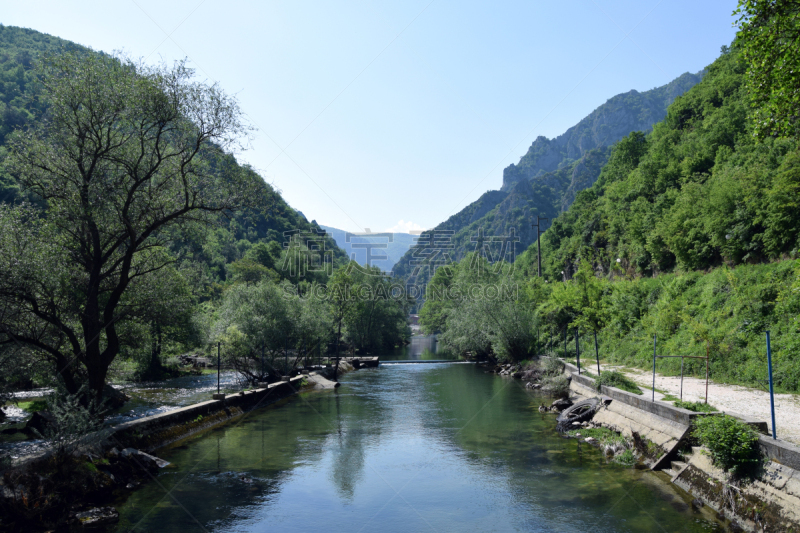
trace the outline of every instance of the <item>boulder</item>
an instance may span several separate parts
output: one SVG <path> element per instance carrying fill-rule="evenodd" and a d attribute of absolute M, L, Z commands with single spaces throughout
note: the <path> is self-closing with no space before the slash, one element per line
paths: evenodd
<path fill-rule="evenodd" d="M 113 409 L 117 409 L 126 403 L 130 398 L 126 394 L 110 385 L 106 384 L 103 390 L 103 397 L 108 408 Z"/>
<path fill-rule="evenodd" d="M 23 430 L 26 433 L 38 436 L 43 435 L 48 429 L 56 424 L 56 420 L 54 415 L 48 411 L 38 411 L 33 413 L 32 417 L 26 424 Z"/>
<path fill-rule="evenodd" d="M 93 527 L 101 525 L 115 523 L 119 518 L 119 514 L 115 508 L 111 507 L 102 507 L 98 508 L 94 508 L 84 512 L 76 513 L 75 518 L 81 525 L 86 526 Z"/>

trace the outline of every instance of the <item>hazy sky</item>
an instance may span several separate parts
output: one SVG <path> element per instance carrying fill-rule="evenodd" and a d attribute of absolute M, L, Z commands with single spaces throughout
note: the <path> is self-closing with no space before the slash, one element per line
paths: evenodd
<path fill-rule="evenodd" d="M 719 55 L 720 46 L 732 42 L 734 0 L 600 0 L 485 2 L 442 0 L 359 2 L 164 0 L 51 2 L 1 0 L 0 24 L 28 27 L 104 51 L 120 50 L 153 63 L 187 57 L 201 80 L 218 81 L 227 92 L 237 94 L 242 108 L 258 131 L 249 150 L 238 155 L 281 191 L 288 202 L 312 220 L 348 231 L 431 228 L 489 190 L 501 187 L 503 168 L 519 159 L 537 136 L 556 137 L 615 94 L 634 89 L 644 91 L 664 84 L 685 72 L 698 72 Z"/>

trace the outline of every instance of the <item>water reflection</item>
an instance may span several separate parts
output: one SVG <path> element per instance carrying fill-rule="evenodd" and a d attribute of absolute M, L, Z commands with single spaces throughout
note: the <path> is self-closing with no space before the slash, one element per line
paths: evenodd
<path fill-rule="evenodd" d="M 417 531 L 432 529 L 442 531 L 707 531 L 721 528 L 709 511 L 692 512 L 685 493 L 650 473 L 609 464 L 596 449 L 560 438 L 553 430 L 554 418 L 536 411 L 540 399 L 525 391 L 516 381 L 486 374 L 473 365 L 421 364 L 393 365 L 345 374 L 337 391 L 302 393 L 176 448 L 159 452 L 174 465 L 122 503 L 118 531 L 202 531 L 268 531 Z"/>

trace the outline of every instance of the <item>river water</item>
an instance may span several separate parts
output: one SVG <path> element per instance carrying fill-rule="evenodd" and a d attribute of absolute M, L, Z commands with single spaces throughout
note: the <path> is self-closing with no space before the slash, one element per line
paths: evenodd
<path fill-rule="evenodd" d="M 388 364 L 343 375 L 338 390 L 303 392 L 158 454 L 172 464 L 118 505 L 121 516 L 117 531 L 181 531 L 248 532 L 278 531 L 381 532 L 432 531 L 539 531 L 663 532 L 725 531 L 709 510 L 692 511 L 689 496 L 657 474 L 610 463 L 596 448 L 557 436 L 554 415 L 538 413 L 537 406 L 547 399 L 525 390 L 518 381 L 491 375 L 468 363 L 432 363 L 424 364 Z M 390 359 L 435 359 L 435 353 L 411 348 L 404 354 L 392 354 Z"/>

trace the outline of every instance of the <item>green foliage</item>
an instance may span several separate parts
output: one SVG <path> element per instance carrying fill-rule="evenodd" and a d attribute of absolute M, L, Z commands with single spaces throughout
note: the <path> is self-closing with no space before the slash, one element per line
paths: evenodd
<path fill-rule="evenodd" d="M 737 23 L 739 28 L 736 44 L 741 48 L 743 58 L 747 64 L 747 88 L 753 109 L 754 133 L 762 138 L 769 136 L 796 136 L 798 132 L 797 118 L 800 113 L 800 52 L 796 43 L 800 37 L 800 6 L 794 0 L 740 0 L 734 14 L 739 16 Z"/>
<path fill-rule="evenodd" d="M 692 402 L 686 401 L 676 400 L 672 403 L 677 407 L 685 409 L 696 412 L 713 412 L 718 410 L 711 405 L 704 402 L 698 401 Z"/>
<path fill-rule="evenodd" d="M 643 395 L 642 391 L 634 381 L 617 371 L 602 371 L 595 381 L 596 390 L 600 391 L 602 386 L 613 387 L 639 395 Z"/>
<path fill-rule="evenodd" d="M 22 401 L 17 403 L 18 407 L 22 409 L 31 413 L 45 410 L 47 407 L 47 400 L 32 400 L 30 401 Z"/>
<path fill-rule="evenodd" d="M 797 142 L 768 138 L 757 144 L 747 117 L 749 106 L 745 68 L 736 47 L 711 64 L 703 80 L 673 102 L 664 121 L 656 125 L 648 136 L 635 132 L 616 144 L 596 183 L 579 193 L 569 210 L 558 217 L 542 238 L 543 263 L 549 281 L 573 276 L 583 262 L 591 262 L 594 271 L 608 278 L 649 276 L 678 269 L 683 271 L 769 260 L 797 253 L 800 222 L 797 195 Z M 518 270 L 530 270 L 535 251 L 532 246 L 518 261 Z"/>
<path fill-rule="evenodd" d="M 695 419 L 694 436 L 700 441 L 702 445 L 708 448 L 714 464 L 736 476 L 741 476 L 753 471 L 762 462 L 758 442 L 758 433 L 748 425 L 728 415 L 699 417 Z"/>
<path fill-rule="evenodd" d="M 103 412 L 101 406 L 92 399 L 86 402 L 87 392 L 84 387 L 75 394 L 70 394 L 63 390 L 58 390 L 47 398 L 47 410 L 53 417 L 52 421 L 46 424 L 42 432 L 35 430 L 53 452 L 57 462 L 62 463 L 68 461 L 74 452 L 82 448 L 91 448 L 104 442 L 108 436 L 108 430 L 103 430 L 99 415 Z"/>
<path fill-rule="evenodd" d="M 614 456 L 614 461 L 621 465 L 626 466 L 634 466 L 637 462 L 637 458 L 633 450 L 627 449 Z"/>

